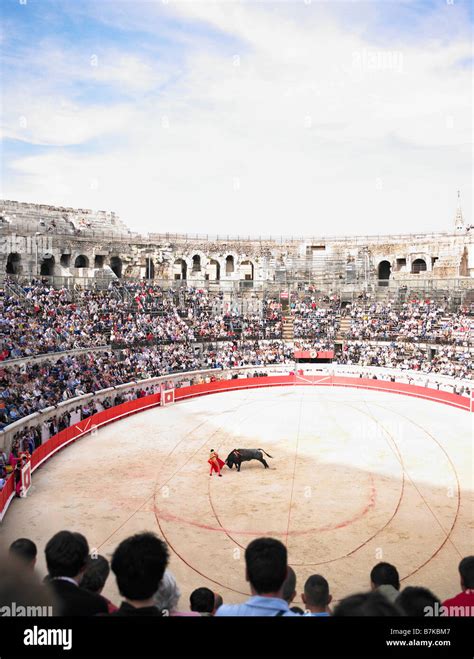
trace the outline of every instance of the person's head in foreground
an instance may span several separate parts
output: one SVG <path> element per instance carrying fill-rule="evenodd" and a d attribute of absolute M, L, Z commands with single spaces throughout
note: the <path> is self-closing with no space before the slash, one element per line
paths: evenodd
<path fill-rule="evenodd" d="M 88 560 L 89 548 L 86 538 L 82 534 L 65 530 L 57 533 L 49 540 L 45 548 L 45 555 L 49 578 L 67 577 L 80 583 Z"/>
<path fill-rule="evenodd" d="M 334 610 L 333 615 L 336 617 L 370 617 L 393 616 L 401 616 L 402 614 L 398 607 L 393 604 L 382 594 L 376 591 L 372 591 L 367 593 L 360 593 L 349 596 L 340 601 Z"/>
<path fill-rule="evenodd" d="M 402 610 L 405 615 L 412 616 L 426 616 L 429 612 L 432 617 L 437 614 L 436 612 L 440 610 L 441 602 L 431 591 L 423 587 L 416 587 L 408 586 L 400 592 L 394 604 Z"/>
<path fill-rule="evenodd" d="M 103 555 L 98 555 L 94 557 L 89 556 L 86 565 L 86 567 L 81 580 L 81 586 L 87 590 L 94 593 L 100 594 L 104 587 L 110 572 L 110 568 L 108 560 Z"/>
<path fill-rule="evenodd" d="M 10 545 L 9 552 L 10 556 L 20 562 L 24 566 L 33 570 L 35 566 L 37 557 L 37 548 L 35 543 L 29 539 L 23 538 L 19 538 Z"/>
<path fill-rule="evenodd" d="M 370 575 L 371 589 L 373 590 L 377 590 L 386 597 L 387 597 L 393 604 L 398 596 L 398 592 L 400 588 L 400 584 L 399 575 L 396 567 L 386 562 L 380 562 L 372 568 Z"/>
<path fill-rule="evenodd" d="M 198 613 L 212 615 L 215 608 L 215 594 L 208 588 L 202 587 L 194 590 L 190 596 L 190 610 Z"/>
<path fill-rule="evenodd" d="M 276 597 L 283 599 L 283 587 L 288 573 L 287 558 L 287 548 L 279 541 L 272 538 L 260 538 L 251 542 L 247 547 L 245 552 L 246 572 L 246 579 L 250 584 L 250 588 L 253 595 L 262 595 Z"/>
<path fill-rule="evenodd" d="M 474 590 L 474 556 L 467 556 L 461 560 L 458 570 L 459 570 L 461 588 L 463 592 L 467 590 Z"/>
<path fill-rule="evenodd" d="M 326 579 L 320 575 L 311 575 L 304 584 L 304 593 L 302 593 L 302 599 L 307 609 L 311 614 L 318 615 L 330 615 L 329 606 L 332 599 L 332 596 L 329 591 L 329 585 Z"/>
<path fill-rule="evenodd" d="M 296 575 L 294 570 L 289 565 L 287 568 L 287 575 L 285 580 L 283 584 L 282 594 L 282 598 L 289 604 L 293 601 L 296 596 Z"/>
<path fill-rule="evenodd" d="M 155 606 L 161 611 L 165 611 L 171 614 L 177 610 L 179 600 L 181 596 L 181 592 L 174 576 L 170 571 L 166 569 L 160 582 L 158 589 L 154 594 L 153 598 Z"/>
<path fill-rule="evenodd" d="M 153 597 L 159 587 L 169 560 L 169 554 L 166 544 L 153 533 L 145 532 L 127 538 L 120 543 L 114 552 L 111 564 L 112 570 L 116 578 L 118 588 L 120 593 L 128 604 L 135 608 L 154 607 Z"/>

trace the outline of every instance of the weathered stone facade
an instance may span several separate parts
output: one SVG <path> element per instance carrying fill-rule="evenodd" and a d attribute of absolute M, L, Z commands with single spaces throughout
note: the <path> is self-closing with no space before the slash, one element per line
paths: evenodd
<path fill-rule="evenodd" d="M 218 284 L 224 287 L 258 287 L 258 282 L 283 284 L 296 281 L 310 281 L 323 287 L 394 285 L 412 284 L 418 281 L 455 281 L 462 288 L 473 288 L 474 268 L 474 234 L 465 225 L 459 208 L 449 231 L 443 233 L 377 236 L 325 237 L 302 239 L 261 239 L 163 234 L 139 235 L 131 232 L 114 213 L 0 201 L 0 272 L 27 276 L 36 275 L 109 279 L 114 278 L 143 278 L 168 281 L 185 280 L 192 285 Z"/>

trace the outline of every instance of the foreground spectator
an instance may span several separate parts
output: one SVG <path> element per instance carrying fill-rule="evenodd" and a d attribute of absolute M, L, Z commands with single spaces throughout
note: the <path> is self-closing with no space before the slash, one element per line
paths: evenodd
<path fill-rule="evenodd" d="M 393 604 L 399 595 L 400 584 L 398 571 L 395 566 L 385 562 L 381 562 L 375 565 L 370 574 L 371 586 L 372 590 L 376 590 L 383 595 Z"/>
<path fill-rule="evenodd" d="M 25 538 L 19 538 L 10 545 L 9 552 L 11 556 L 20 561 L 23 566 L 33 571 L 36 565 L 37 553 L 37 548 L 35 543 L 29 539 Z"/>
<path fill-rule="evenodd" d="M 449 616 L 474 616 L 474 556 L 469 556 L 462 559 L 458 568 L 460 577 L 461 593 L 443 602 L 443 607 L 446 607 L 444 613 Z"/>
<path fill-rule="evenodd" d="M 42 584 L 34 571 L 30 569 L 26 569 L 16 556 L 10 553 L 0 554 L 0 616 L 51 616 L 54 611 L 58 611 L 58 604 L 51 587 L 47 584 Z"/>
<path fill-rule="evenodd" d="M 167 615 L 171 617 L 178 616 L 198 616 L 198 613 L 180 612 L 178 610 L 178 605 L 181 593 L 175 578 L 173 574 L 168 570 L 166 570 L 161 581 L 158 589 L 153 598 L 155 606 L 161 611 L 163 615 Z"/>
<path fill-rule="evenodd" d="M 429 590 L 423 587 L 414 587 L 408 586 L 400 593 L 395 602 L 396 605 L 402 610 L 405 615 L 421 617 L 428 615 L 434 616 L 439 614 L 441 603 L 437 597 Z"/>
<path fill-rule="evenodd" d="M 101 595 L 110 572 L 110 568 L 108 560 L 102 555 L 93 556 L 89 556 L 81 582 L 81 587 L 90 592 Z M 112 613 L 118 610 L 115 605 L 102 595 L 106 599 L 109 613 Z"/>
<path fill-rule="evenodd" d="M 215 605 L 215 594 L 208 588 L 202 587 L 194 590 L 190 596 L 190 607 L 191 611 L 196 612 L 204 616 L 213 616 Z"/>
<path fill-rule="evenodd" d="M 99 595 L 90 592 L 80 587 L 80 583 L 87 564 L 89 549 L 86 538 L 81 534 L 68 531 L 60 531 L 49 540 L 45 549 L 46 562 L 48 570 L 47 580 L 56 597 L 59 602 L 61 614 L 65 616 L 85 616 L 108 612 L 107 600 Z"/>
<path fill-rule="evenodd" d="M 337 617 L 362 617 L 401 616 L 401 611 L 382 594 L 376 590 L 368 593 L 361 593 L 352 595 L 341 600 L 334 610 L 333 616 Z"/>
<path fill-rule="evenodd" d="M 164 613 L 156 606 L 153 597 L 159 587 L 169 560 L 169 553 L 166 544 L 154 534 L 145 532 L 130 537 L 121 542 L 114 552 L 111 564 L 112 570 L 115 575 L 119 591 L 124 599 L 119 609 L 112 615 L 135 616 L 160 616 Z"/>
<path fill-rule="evenodd" d="M 246 579 L 250 584 L 252 596 L 243 604 L 221 606 L 215 616 L 294 616 L 298 615 L 290 610 L 288 602 L 283 599 L 283 587 L 288 571 L 286 547 L 278 540 L 270 538 L 261 538 L 253 541 L 248 545 L 245 552 L 246 572 Z"/>
<path fill-rule="evenodd" d="M 214 615 L 215 615 L 217 611 L 223 604 L 223 599 L 221 595 L 216 593 L 215 594 L 213 614 Z"/>
<path fill-rule="evenodd" d="M 330 612 L 329 605 L 332 600 L 332 596 L 329 592 L 329 585 L 326 579 L 320 575 L 311 575 L 305 583 L 304 589 L 304 593 L 302 593 L 302 599 L 311 616 L 329 616 Z"/>

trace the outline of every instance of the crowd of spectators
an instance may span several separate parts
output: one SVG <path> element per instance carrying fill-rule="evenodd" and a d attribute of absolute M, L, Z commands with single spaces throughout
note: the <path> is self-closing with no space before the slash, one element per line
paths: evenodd
<path fill-rule="evenodd" d="M 342 350 L 336 352 L 334 362 L 339 364 L 390 367 L 468 379 L 473 378 L 474 354 L 468 346 L 474 332 L 474 319 L 465 308 L 449 313 L 448 302 L 412 301 L 396 311 L 392 303 L 372 304 L 366 299 L 342 306 L 339 295 L 319 295 L 313 291 L 301 292 L 290 298 L 286 311 L 276 298 L 268 297 L 262 301 L 254 300 L 244 308 L 243 301 L 226 302 L 222 291 L 214 293 L 194 288 L 168 289 L 141 283 L 130 283 L 104 291 L 55 289 L 39 281 L 35 281 L 13 294 L 7 286 L 0 293 L 0 399 L 0 429 L 30 414 L 74 397 L 132 381 L 190 370 L 277 365 L 293 362 L 295 349 L 333 350 L 336 338 L 342 343 Z M 295 341 L 284 341 L 281 337 L 282 318 L 289 313 L 294 317 Z M 424 341 L 450 341 L 437 346 L 434 354 Z M 84 352 L 50 354 L 82 347 Z"/>
<path fill-rule="evenodd" d="M 105 291 L 56 289 L 40 281 L 34 281 L 13 293 L 7 285 L 0 293 L 0 360 L 13 359 L 54 352 L 112 344 L 128 345 L 179 342 L 187 343 L 236 339 L 282 339 L 282 319 L 286 314 L 294 317 L 294 338 L 332 341 L 337 337 L 345 339 L 408 342 L 433 342 L 464 346 L 472 344 L 474 333 L 474 318 L 465 307 L 452 311 L 448 309 L 448 301 L 416 300 L 396 306 L 393 302 L 371 304 L 367 299 L 343 305 L 339 296 L 294 293 L 286 311 L 276 297 L 267 296 L 262 300 L 254 300 L 254 306 L 224 300 L 222 291 L 211 293 L 205 290 L 191 288 L 177 291 L 156 285 L 131 283 Z M 345 317 L 350 326 L 342 328 L 341 321 Z"/>
<path fill-rule="evenodd" d="M 397 568 L 386 562 L 377 563 L 367 576 L 367 590 L 346 595 L 334 604 L 329 581 L 321 574 L 311 574 L 300 588 L 301 606 L 294 603 L 298 595 L 297 575 L 288 563 L 287 547 L 278 540 L 268 537 L 258 538 L 250 542 L 245 551 L 245 576 L 251 596 L 240 604 L 224 604 L 222 595 L 205 586 L 198 587 L 191 593 L 188 604 L 182 602 L 179 586 L 169 567 L 170 552 L 166 543 L 153 533 L 144 532 L 125 538 L 114 550 L 110 565 L 107 558 L 90 549 L 86 537 L 80 533 L 63 530 L 55 534 L 44 548 L 47 574 L 41 581 L 37 572 L 37 546 L 29 538 L 19 538 L 10 545 L 9 552 L 0 562 L 0 608 L 45 606 L 55 616 L 175 616 L 243 617 L 252 616 L 318 617 L 377 616 L 472 616 L 474 612 L 474 556 L 464 557 L 458 565 L 460 593 L 443 602 L 428 589 L 421 586 L 407 586 L 402 589 Z M 112 602 L 102 594 L 111 570 L 114 575 L 121 602 Z"/>

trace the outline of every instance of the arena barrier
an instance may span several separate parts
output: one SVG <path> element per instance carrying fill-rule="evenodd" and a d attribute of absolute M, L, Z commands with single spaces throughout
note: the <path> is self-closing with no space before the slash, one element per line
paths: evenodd
<path fill-rule="evenodd" d="M 299 369 L 296 373 L 263 377 L 250 377 L 222 380 L 200 384 L 180 387 L 175 389 L 175 401 L 184 400 L 200 396 L 237 390 L 285 386 L 335 386 L 377 391 L 408 396 L 445 404 L 467 411 L 473 411 L 473 400 L 464 396 L 421 386 L 381 380 L 325 374 L 311 375 Z M 160 405 L 161 393 L 156 393 L 151 395 L 129 401 L 102 411 L 85 419 L 59 432 L 36 449 L 31 458 L 31 471 L 33 472 L 50 457 L 70 443 L 87 434 L 93 435 L 100 427 L 128 416 Z M 0 521 L 2 520 L 14 496 L 14 480 L 11 475 L 0 494 Z"/>

